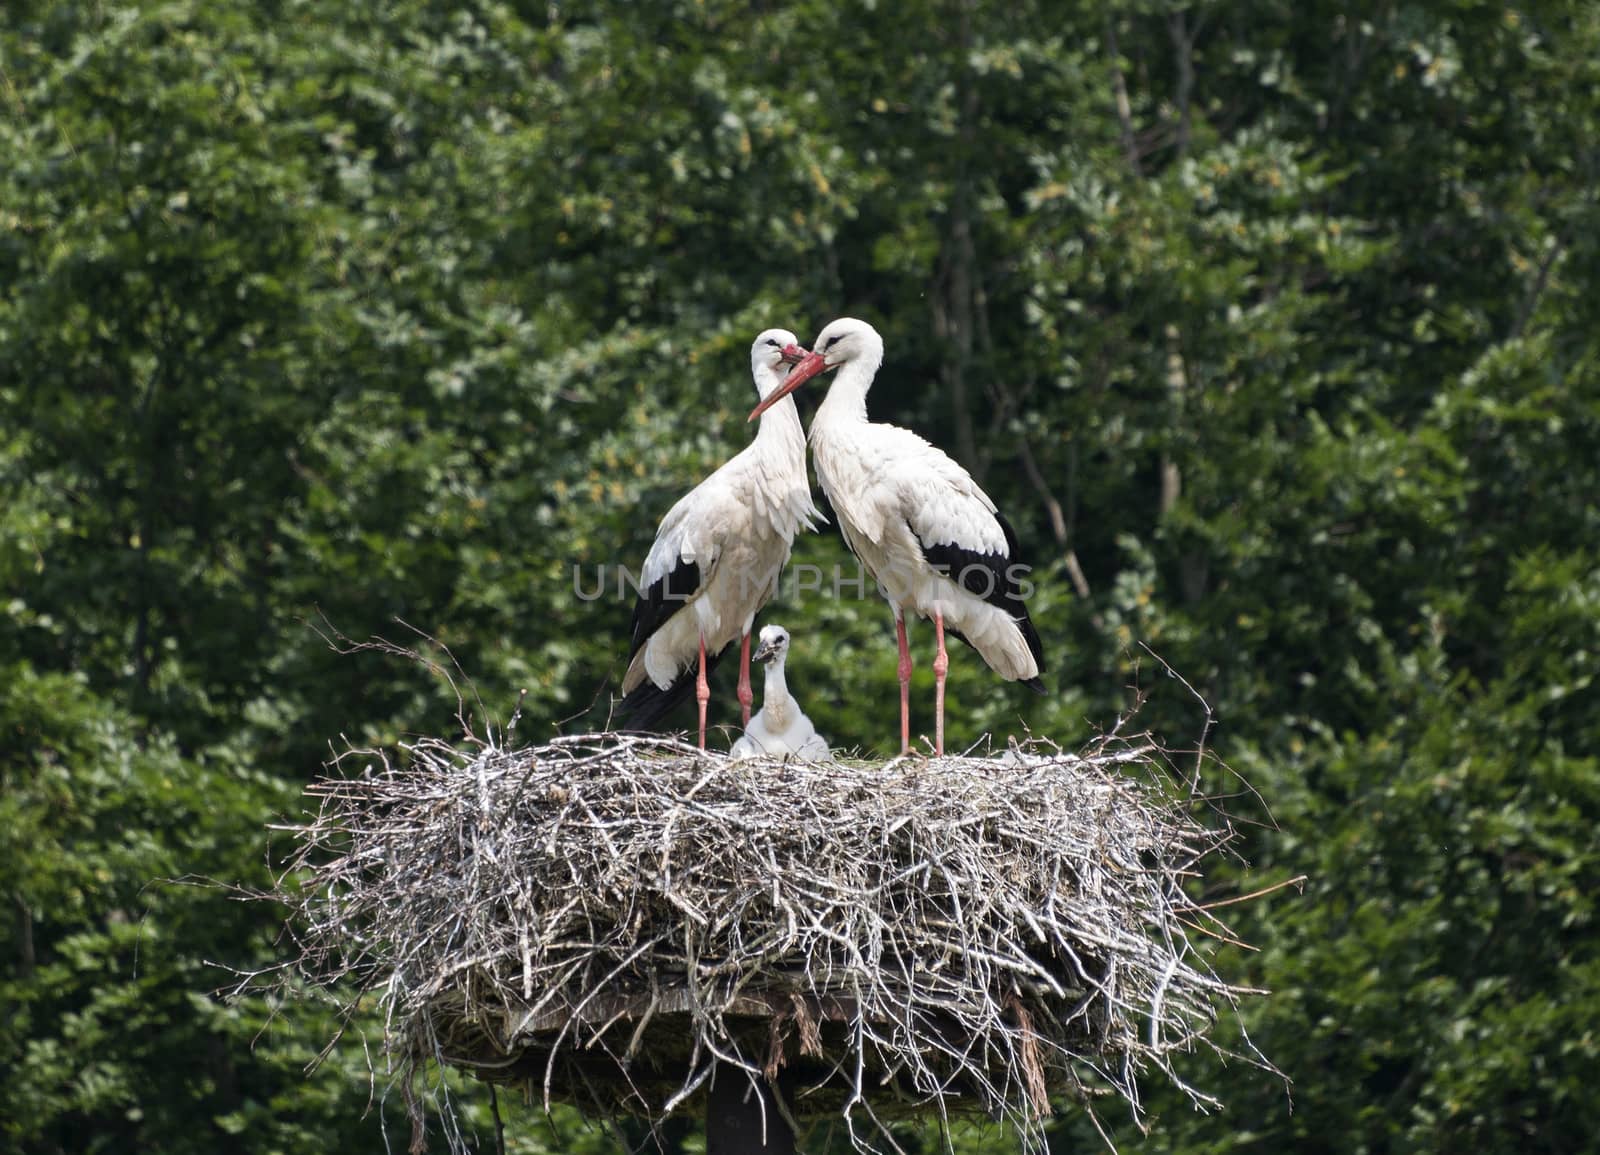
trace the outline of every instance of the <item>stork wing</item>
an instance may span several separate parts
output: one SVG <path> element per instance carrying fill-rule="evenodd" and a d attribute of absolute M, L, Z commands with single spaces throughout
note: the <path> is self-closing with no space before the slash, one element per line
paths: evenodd
<path fill-rule="evenodd" d="M 630 659 L 673 615 L 689 603 L 709 581 L 721 552 L 727 519 L 716 514 L 717 503 L 730 497 L 714 475 L 680 499 L 662 521 L 640 575 L 641 592 L 632 617 Z"/>
<path fill-rule="evenodd" d="M 871 495 L 881 524 L 871 536 L 878 541 L 882 528 L 898 518 L 904 521 L 924 546 L 943 545 L 980 554 L 1007 554 L 1006 538 L 995 516 L 996 506 L 966 470 L 939 449 L 911 431 L 895 426 L 870 425 L 873 455 L 856 490 Z"/>
<path fill-rule="evenodd" d="M 1039 669 L 1043 669 L 1042 643 L 1028 615 L 1020 585 L 1029 569 L 1021 563 L 1014 528 L 966 471 L 939 450 L 929 445 L 918 470 L 923 483 L 903 488 L 902 509 L 926 561 L 972 595 L 1008 614 L 1016 623 Z M 1036 677 L 1029 684 L 1042 691 Z"/>

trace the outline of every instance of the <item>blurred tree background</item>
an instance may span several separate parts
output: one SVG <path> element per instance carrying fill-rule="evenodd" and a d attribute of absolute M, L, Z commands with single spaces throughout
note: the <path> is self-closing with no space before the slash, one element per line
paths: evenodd
<path fill-rule="evenodd" d="M 294 813 L 330 742 L 449 732 L 455 699 L 418 670 L 333 653 L 308 622 L 405 639 L 398 617 L 448 644 L 501 720 L 527 688 L 523 736 L 600 724 L 625 651 L 629 603 L 615 596 L 615 566 L 637 566 L 670 502 L 749 437 L 748 340 L 768 324 L 810 335 L 841 313 L 872 319 L 889 344 L 871 408 L 949 448 L 1013 514 L 1035 572 L 1051 694 L 1034 700 L 953 653 L 952 743 L 1031 728 L 1069 745 L 1112 723 L 1136 686 L 1152 692 L 1140 720 L 1178 744 L 1199 737 L 1201 710 L 1140 648 L 1168 660 L 1217 711 L 1216 749 L 1257 791 L 1231 800 L 1248 862 L 1213 882 L 1219 896 L 1306 873 L 1308 886 L 1237 908 L 1234 929 L 1260 953 L 1220 952 L 1223 972 L 1275 991 L 1248 1010 L 1250 1035 L 1294 1082 L 1197 1060 L 1193 1078 L 1229 1106 L 1204 1116 L 1152 1086 L 1150 1132 L 1107 1118 L 1123 1151 L 1576 1152 L 1600 1147 L 1600 935 L 1600 700 L 1600 9 L 1591 3 L 932 0 L 657 1 L 9 0 L 0 23 L 0 1147 L 24 1153 L 373 1150 L 404 1141 L 396 1103 L 368 1112 L 367 1060 L 353 1041 L 305 1077 L 333 1022 L 320 1011 L 215 997 L 229 975 L 280 958 L 274 910 L 168 880 L 197 875 L 257 886 L 269 876 L 267 822 Z M 894 740 L 894 645 L 883 604 L 793 591 L 767 613 L 796 631 L 791 677 L 833 743 L 881 749 Z M 517 1151 L 613 1151 L 614 1137 L 513 1109 L 509 1140 Z M 1065 1108 L 1054 1137 L 1059 1152 L 1103 1149 L 1081 1114 Z M 831 527 L 795 559 L 855 572 Z M 479 1087 L 457 1087 L 492 1149 Z M 726 723 L 733 670 L 713 706 Z"/>

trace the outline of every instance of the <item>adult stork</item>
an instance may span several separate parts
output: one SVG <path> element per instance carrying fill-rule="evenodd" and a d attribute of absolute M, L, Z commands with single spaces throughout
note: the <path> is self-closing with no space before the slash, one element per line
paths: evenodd
<path fill-rule="evenodd" d="M 749 675 L 750 633 L 756 615 L 775 593 L 795 535 L 820 515 L 813 504 L 806 470 L 804 433 L 793 400 L 776 396 L 793 363 L 803 355 L 792 332 L 771 328 L 759 334 L 751 346 L 751 371 L 765 411 L 753 442 L 680 499 L 663 518 L 641 572 L 641 592 L 632 618 L 630 662 L 622 683 L 624 724 L 637 728 L 650 728 L 694 687 L 699 713 L 699 745 L 705 748 L 710 666 L 733 639 L 742 638 L 738 691 L 742 725 L 749 721 L 752 698 Z"/>
<path fill-rule="evenodd" d="M 750 416 L 761 416 L 818 373 L 839 370 L 810 427 L 809 435 L 818 481 L 834 509 L 846 543 L 885 592 L 895 618 L 899 658 L 902 754 L 909 750 L 909 683 L 912 667 L 904 620 L 906 609 L 935 623 L 936 753 L 943 755 L 947 630 L 969 643 L 998 675 L 1042 692 L 1042 646 L 1025 608 L 1015 532 L 969 473 L 937 448 L 910 430 L 867 420 L 866 396 L 883 358 L 883 340 L 870 323 L 843 317 L 827 325 L 775 392 L 763 399 Z"/>

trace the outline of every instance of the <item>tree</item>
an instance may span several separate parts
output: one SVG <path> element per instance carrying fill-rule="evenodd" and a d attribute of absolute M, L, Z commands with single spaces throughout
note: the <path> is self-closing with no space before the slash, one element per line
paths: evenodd
<path fill-rule="evenodd" d="M 1141 1145 L 1191 1151 L 1245 1145 L 1559 1150 L 1582 1144 L 1595 1120 L 1577 1088 L 1593 1017 L 1593 688 L 1600 444 L 1595 166 L 1600 18 L 1578 3 L 1404 5 L 1356 15 L 1337 5 L 851 3 L 471 4 L 136 0 L 120 5 L 10 4 L 0 22 L 0 616 L 9 866 L 1 980 L 18 1009 L 4 1027 L 9 1132 L 30 1151 L 212 1137 L 236 1124 L 268 1146 L 377 1143 L 343 1067 L 305 1081 L 287 1065 L 327 1040 L 319 1016 L 246 1044 L 271 1007 L 213 1004 L 202 957 L 255 966 L 272 956 L 272 914 L 152 883 L 179 873 L 258 879 L 263 825 L 317 769 L 335 734 L 366 742 L 448 729 L 456 702 L 422 671 L 329 650 L 318 615 L 356 639 L 415 626 L 448 645 L 502 721 L 527 688 L 523 732 L 602 724 L 627 626 L 614 567 L 638 563 L 670 502 L 744 442 L 749 337 L 776 322 L 809 336 L 834 315 L 865 315 L 889 341 L 871 409 L 950 448 L 1017 517 L 1053 694 L 1035 702 L 952 660 L 951 745 L 1028 726 L 1069 744 L 1118 714 L 1133 682 L 1154 691 L 1141 719 L 1177 742 L 1196 735 L 1200 712 L 1139 648 L 1147 644 L 1204 694 L 1220 720 L 1215 747 L 1261 794 L 1232 804 L 1252 830 L 1246 888 L 1308 873 L 1308 892 L 1240 909 L 1235 929 L 1262 953 L 1218 960 L 1279 991 L 1245 1025 L 1295 1082 L 1293 1116 L 1274 1081 L 1210 1072 L 1233 1113 L 1209 1119 L 1168 1111 Z M 883 745 L 895 701 L 887 614 L 875 596 L 822 597 L 789 584 L 767 617 L 791 627 L 808 711 L 836 744 Z M 832 529 L 797 543 L 796 561 L 855 574 Z"/>

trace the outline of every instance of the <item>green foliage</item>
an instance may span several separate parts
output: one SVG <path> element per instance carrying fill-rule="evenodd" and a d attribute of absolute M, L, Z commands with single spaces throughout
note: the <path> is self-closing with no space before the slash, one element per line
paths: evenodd
<path fill-rule="evenodd" d="M 1217 710 L 1217 748 L 1255 787 L 1230 805 L 1249 826 L 1248 868 L 1213 882 L 1219 894 L 1308 874 L 1307 888 L 1231 909 L 1257 956 L 1219 949 L 1218 966 L 1274 989 L 1244 1025 L 1293 1081 L 1293 1114 L 1277 1080 L 1198 1064 L 1194 1076 L 1231 1110 L 1197 1117 L 1156 1093 L 1152 1134 L 1118 1134 L 1122 1148 L 1557 1151 L 1590 1146 L 1597 1015 L 1594 677 L 1600 648 L 1600 180 L 1600 19 L 1591 5 L 1442 3 L 1373 9 L 1265 0 L 1236 5 L 673 0 L 660 5 L 192 0 L 34 1 L 0 12 L 0 833 L 0 1129 L 19 1151 L 373 1148 L 384 1142 L 358 1048 L 302 1075 L 333 1029 L 329 1013 L 212 998 L 228 974 L 279 958 L 273 911 L 160 880 L 195 875 L 260 884 L 266 832 L 341 733 L 358 742 L 449 729 L 456 700 L 423 671 L 332 652 L 311 623 L 405 639 L 398 617 L 449 645 L 497 720 L 528 690 L 524 727 L 600 725 L 626 644 L 617 566 L 636 568 L 671 501 L 748 437 L 747 341 L 769 323 L 810 335 L 835 314 L 868 316 L 889 341 L 872 409 L 949 447 L 1011 512 L 1032 560 L 1052 693 L 1038 701 L 988 678 L 964 649 L 952 654 L 951 742 L 1030 727 L 1068 744 L 1113 721 L 1135 683 L 1152 693 L 1141 719 L 1179 743 L 1198 733 L 1200 710 L 1139 648 L 1168 660 Z M 796 632 L 792 680 L 834 743 L 883 750 L 893 739 L 893 642 L 879 601 L 795 589 L 768 612 Z M 612 1140 L 508 1106 L 517 1150 L 606 1149 Z M 853 580 L 855 565 L 831 528 L 797 543 L 795 561 Z M 931 698 L 927 629 L 916 630 L 918 723 Z M 484 1144 L 482 1093 L 454 1083 Z M 1059 1145 L 1099 1143 L 1069 1111 Z"/>
<path fill-rule="evenodd" d="M 365 1072 L 350 1069 L 306 1092 L 295 1044 L 251 1046 L 260 1025 L 212 993 L 229 982 L 226 967 L 246 967 L 270 957 L 270 929 L 257 912 L 194 876 L 227 863 L 239 885 L 261 887 L 262 820 L 292 800 L 293 790 L 223 747 L 192 760 L 87 689 L 82 678 L 13 664 L 5 669 L 0 719 L 8 753 L 0 763 L 0 879 L 9 911 L 0 929 L 0 1003 L 0 1128 L 9 1149 L 24 1151 L 157 1149 L 167 1151 L 214 1151 L 238 1120 L 253 1119 L 254 1150 L 292 1149 L 311 1137 L 364 1136 Z M 331 1030 L 331 1019 L 319 1015 L 303 1027 Z"/>

